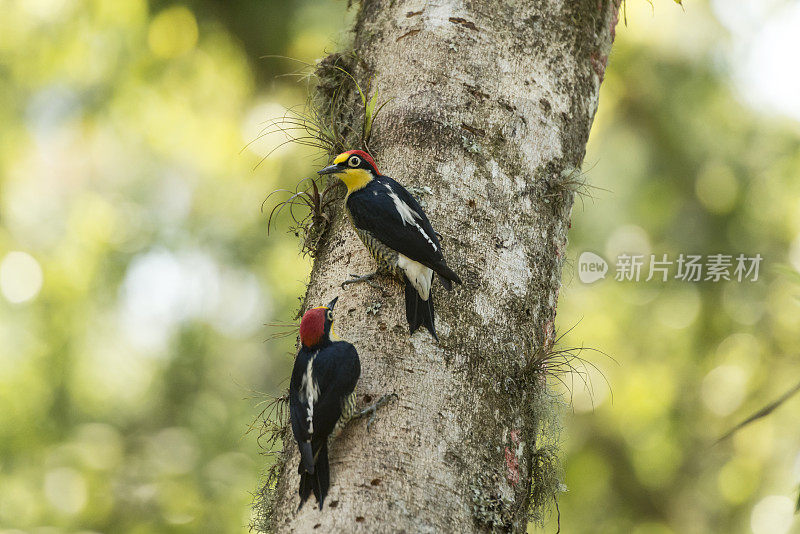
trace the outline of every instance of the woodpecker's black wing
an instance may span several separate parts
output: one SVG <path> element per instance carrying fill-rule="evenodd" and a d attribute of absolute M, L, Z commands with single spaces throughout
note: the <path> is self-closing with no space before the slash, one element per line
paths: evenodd
<path fill-rule="evenodd" d="M 289 394 L 290 416 L 293 434 L 298 443 L 302 441 L 306 441 L 310 439 L 308 425 L 306 421 L 307 413 L 307 403 L 300 399 L 303 375 L 305 374 L 310 359 L 315 352 L 303 347 L 299 352 L 295 360 L 290 381 Z"/>
<path fill-rule="evenodd" d="M 365 187 L 348 195 L 347 206 L 355 226 L 360 229 L 369 232 L 385 245 L 409 258 L 430 268 L 446 280 L 461 283 L 460 279 L 447 265 L 444 259 L 438 237 L 422 208 L 413 196 L 401 185 L 390 177 L 378 176 Z M 444 285 L 449 287 L 449 282 Z"/>
<path fill-rule="evenodd" d="M 342 402 L 354 391 L 360 375 L 360 361 L 355 347 L 350 343 L 343 341 L 337 341 L 320 351 L 314 362 L 313 367 L 314 378 L 319 386 L 319 394 L 313 417 L 315 433 L 327 437 L 333 430 L 342 413 Z"/>
<path fill-rule="evenodd" d="M 327 437 L 332 431 L 341 414 L 342 401 L 355 389 L 360 373 L 360 361 L 355 347 L 348 342 L 338 341 L 316 350 L 303 347 L 296 358 L 290 383 L 290 413 L 293 433 L 298 443 L 319 437 Z M 308 385 L 309 365 L 313 384 Z M 312 416 L 309 421 L 309 412 Z"/>
<path fill-rule="evenodd" d="M 303 379 L 306 373 L 310 359 L 317 353 L 303 346 L 296 357 L 290 381 L 289 394 L 290 418 L 293 434 L 300 450 L 301 458 L 300 468 L 312 474 L 314 473 L 314 467 L 313 454 L 310 442 L 312 436 L 310 432 L 311 428 L 309 423 L 308 416 L 309 405 L 304 390 L 305 386 Z"/>

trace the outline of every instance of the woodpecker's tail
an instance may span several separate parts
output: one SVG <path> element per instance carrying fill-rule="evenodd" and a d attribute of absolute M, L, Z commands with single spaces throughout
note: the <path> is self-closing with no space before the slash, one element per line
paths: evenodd
<path fill-rule="evenodd" d="M 300 473 L 305 472 L 312 474 L 314 473 L 314 463 L 311 442 L 309 441 L 304 441 L 299 443 L 299 447 L 301 458 Z"/>
<path fill-rule="evenodd" d="M 318 502 L 320 511 L 323 507 L 324 501 L 329 489 L 330 479 L 327 444 L 327 440 L 323 440 L 322 445 L 316 454 L 313 469 L 313 473 L 309 473 L 304 467 L 302 459 L 298 469 L 300 476 L 299 494 L 301 501 L 298 511 L 313 492 Z"/>
<path fill-rule="evenodd" d="M 434 321 L 434 313 L 432 291 L 429 294 L 428 300 L 423 300 L 410 281 L 406 277 L 405 286 L 406 315 L 411 335 L 415 332 L 419 326 L 425 326 L 434 339 L 438 341 L 438 337 L 435 330 Z"/>
<path fill-rule="evenodd" d="M 446 290 L 450 291 L 452 287 L 452 281 L 458 284 L 462 284 L 460 277 L 451 269 L 446 264 L 443 260 L 432 269 L 437 273 L 442 284 Z"/>

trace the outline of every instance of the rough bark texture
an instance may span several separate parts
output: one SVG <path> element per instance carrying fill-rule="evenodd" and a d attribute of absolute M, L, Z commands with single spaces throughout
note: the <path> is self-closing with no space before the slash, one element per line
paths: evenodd
<path fill-rule="evenodd" d="M 369 434 L 363 422 L 353 423 L 330 449 L 331 491 L 322 514 L 311 501 L 298 513 L 297 447 L 288 446 L 274 509 L 273 528 L 280 532 L 446 532 L 525 531 L 537 458 L 538 404 L 544 381 L 532 361 L 552 348 L 557 301 L 573 196 L 571 183 L 582 162 L 620 6 L 613 0 L 554 0 L 537 2 L 517 0 L 365 0 L 359 7 L 355 29 L 356 76 L 380 91 L 381 99 L 391 99 L 378 118 L 370 147 L 381 171 L 416 191 L 443 243 L 446 259 L 466 282 L 450 293 L 434 283 L 439 344 L 422 329 L 409 338 L 404 314 L 402 285 L 383 278 L 384 293 L 365 284 L 339 289 L 349 273 L 370 273 L 376 266 L 344 217 L 338 214 L 318 252 L 306 298 L 307 306 L 319 305 L 338 295 L 336 333 L 356 345 L 364 368 L 358 390 L 361 404 L 393 391 L 400 398 L 381 410 Z"/>

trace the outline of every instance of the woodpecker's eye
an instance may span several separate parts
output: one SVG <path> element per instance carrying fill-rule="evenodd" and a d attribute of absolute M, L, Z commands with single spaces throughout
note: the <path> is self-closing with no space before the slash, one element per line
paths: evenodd
<path fill-rule="evenodd" d="M 358 167 L 361 163 L 361 159 L 357 156 L 351 156 L 348 161 L 349 166 L 354 168 Z"/>
<path fill-rule="evenodd" d="M 326 314 L 327 318 L 329 321 L 333 321 L 333 314 L 331 310 L 327 310 Z"/>

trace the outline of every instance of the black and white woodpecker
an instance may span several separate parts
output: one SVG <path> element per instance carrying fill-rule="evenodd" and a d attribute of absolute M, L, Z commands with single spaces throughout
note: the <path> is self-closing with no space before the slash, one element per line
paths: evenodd
<path fill-rule="evenodd" d="M 293 434 L 299 448 L 301 458 L 298 470 L 300 477 L 299 495 L 301 508 L 313 491 L 321 510 L 330 485 L 330 477 L 328 457 L 328 442 L 348 421 L 363 414 L 355 411 L 355 388 L 360 375 L 360 361 L 355 346 L 345 341 L 338 340 L 333 332 L 333 310 L 338 297 L 325 306 L 309 309 L 302 318 L 299 331 L 302 346 L 297 355 L 291 377 L 289 392 L 290 415 Z"/>
<path fill-rule="evenodd" d="M 352 150 L 338 155 L 330 166 L 318 171 L 319 174 L 331 174 L 340 179 L 348 189 L 345 201 L 346 210 L 358 235 L 378 264 L 378 270 L 387 270 L 405 280 L 405 294 L 406 316 L 412 334 L 423 324 L 436 340 L 432 287 L 434 271 L 438 275 L 444 287 L 450 291 L 453 282 L 461 283 L 460 278 L 446 265 L 438 237 L 426 215 L 417 201 L 405 188 L 392 178 L 380 174 L 372 157 L 364 151 Z M 377 272 L 346 281 L 345 284 L 366 280 L 374 276 Z"/>

